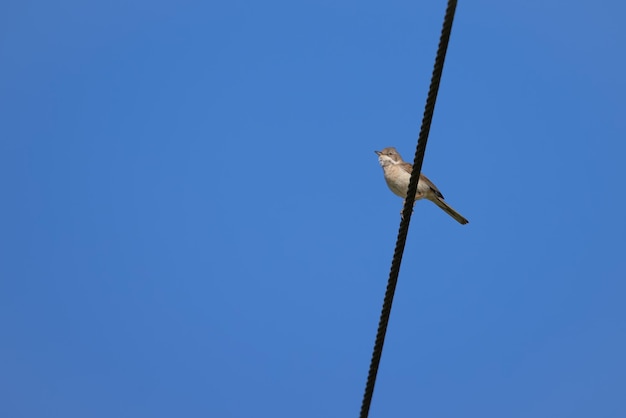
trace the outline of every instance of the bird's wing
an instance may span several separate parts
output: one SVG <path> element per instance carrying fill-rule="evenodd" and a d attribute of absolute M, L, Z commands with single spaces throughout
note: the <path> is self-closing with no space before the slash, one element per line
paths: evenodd
<path fill-rule="evenodd" d="M 403 170 L 410 174 L 411 174 L 412 170 L 412 164 L 406 162 L 402 162 L 398 164 Z"/>
<path fill-rule="evenodd" d="M 436 196 L 442 199 L 443 199 L 443 195 L 442 194 L 436 186 L 424 175 L 420 173 L 420 182 L 424 183 L 434 192 Z M 406 162 L 403 162 L 399 164 L 402 169 L 408 173 L 411 174 L 412 170 L 412 166 L 411 164 Z"/>
<path fill-rule="evenodd" d="M 420 175 L 420 181 L 424 182 L 438 197 L 442 199 L 444 198 L 442 194 L 439 190 L 425 175 L 421 174 Z"/>

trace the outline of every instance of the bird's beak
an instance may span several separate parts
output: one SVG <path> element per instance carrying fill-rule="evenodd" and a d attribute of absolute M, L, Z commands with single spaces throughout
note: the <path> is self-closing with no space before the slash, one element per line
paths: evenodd
<path fill-rule="evenodd" d="M 374 151 L 379 157 L 381 154 L 381 152 L 379 151 Z"/>

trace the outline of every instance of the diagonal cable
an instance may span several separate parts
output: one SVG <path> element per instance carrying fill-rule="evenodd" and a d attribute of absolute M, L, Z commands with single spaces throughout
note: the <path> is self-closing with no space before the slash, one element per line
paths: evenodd
<path fill-rule="evenodd" d="M 360 413 L 360 418 L 368 417 L 376 379 L 381 357 L 395 291 L 404 250 L 416 192 L 433 115 L 449 40 L 456 7 L 458 0 L 449 0 L 446 11 L 433 71 L 417 145 L 412 172 L 405 201 L 393 258 L 375 342 L 365 390 Z"/>

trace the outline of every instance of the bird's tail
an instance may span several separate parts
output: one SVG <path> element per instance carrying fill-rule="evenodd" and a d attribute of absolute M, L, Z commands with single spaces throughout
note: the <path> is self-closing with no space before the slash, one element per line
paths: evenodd
<path fill-rule="evenodd" d="M 461 224 L 463 225 L 468 223 L 469 221 L 450 206 L 443 200 L 440 198 L 436 198 L 432 199 L 433 204 L 434 203 L 452 217 Z"/>

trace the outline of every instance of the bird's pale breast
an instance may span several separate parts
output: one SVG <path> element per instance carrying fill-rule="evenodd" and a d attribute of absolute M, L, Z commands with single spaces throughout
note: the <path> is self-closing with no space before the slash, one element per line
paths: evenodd
<path fill-rule="evenodd" d="M 384 176 L 388 186 L 393 193 L 405 199 L 407 192 L 410 179 L 410 174 L 401 167 L 397 165 L 390 165 L 385 167 L 384 168 Z M 430 192 L 428 185 L 420 179 L 418 183 L 418 191 L 416 199 L 420 199 Z"/>

